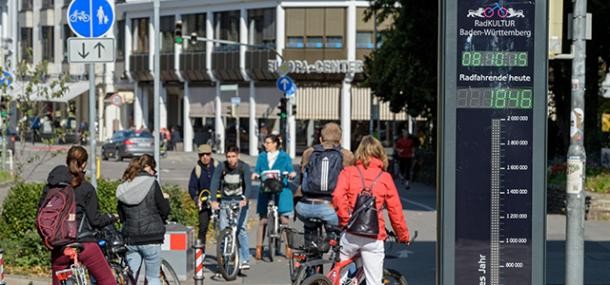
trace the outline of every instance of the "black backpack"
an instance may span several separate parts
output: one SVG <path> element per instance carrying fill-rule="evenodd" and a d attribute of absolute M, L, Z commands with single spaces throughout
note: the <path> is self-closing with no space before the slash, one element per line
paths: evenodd
<path fill-rule="evenodd" d="M 332 148 L 325 149 L 321 144 L 313 146 L 313 151 L 306 166 L 303 174 L 302 187 L 304 194 L 326 195 L 330 196 L 334 190 L 336 186 L 339 174 L 343 168 L 343 157 L 340 145 Z"/>
<path fill-rule="evenodd" d="M 374 180 L 370 187 L 366 187 L 363 174 L 360 169 L 356 167 L 360 175 L 362 183 L 362 189 L 357 197 L 353 212 L 347 226 L 347 232 L 356 235 L 376 238 L 379 232 L 378 213 L 376 206 L 376 199 L 372 191 L 377 181 L 384 172 L 382 169 Z"/>

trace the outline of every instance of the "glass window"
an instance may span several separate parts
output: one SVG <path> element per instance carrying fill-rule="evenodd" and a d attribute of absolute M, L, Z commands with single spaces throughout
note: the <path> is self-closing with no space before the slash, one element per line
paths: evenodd
<path fill-rule="evenodd" d="M 133 20 L 133 33 L 134 37 L 133 46 L 133 53 L 148 53 L 149 49 L 149 18 L 138 18 Z"/>
<path fill-rule="evenodd" d="M 63 28 L 63 52 L 64 56 L 63 57 L 63 61 L 67 61 L 68 59 L 68 38 L 73 37 L 75 37 L 75 35 L 69 27 L 69 25 L 65 24 Z"/>
<path fill-rule="evenodd" d="M 328 36 L 326 39 L 326 48 L 336 49 L 340 49 L 343 48 L 343 41 L 342 37 L 336 36 Z"/>
<path fill-rule="evenodd" d="M 161 16 L 160 19 L 160 36 L 161 40 L 160 45 L 160 52 L 170 53 L 174 51 L 174 46 L 175 42 L 174 38 L 175 20 L 175 16 Z"/>
<path fill-rule="evenodd" d="M 276 32 L 275 27 L 275 9 L 271 8 L 266 9 L 259 9 L 249 10 L 248 13 L 249 21 L 248 19 L 249 27 L 249 44 L 260 45 L 270 47 L 275 47 Z"/>
<path fill-rule="evenodd" d="M 357 32 L 356 37 L 356 47 L 359 48 L 372 49 L 374 45 L 373 42 L 373 32 Z"/>
<path fill-rule="evenodd" d="M 120 20 L 118 21 L 117 22 L 117 37 L 116 41 L 117 59 L 122 59 L 124 58 L 125 40 L 125 20 Z"/>
<path fill-rule="evenodd" d="M 216 39 L 235 41 L 239 42 L 240 11 L 226 11 L 224 12 L 219 12 L 214 14 L 215 19 L 214 24 L 215 33 L 214 34 Z M 239 50 L 239 46 L 235 45 L 231 45 L 215 44 L 215 50 L 222 51 L 234 51 Z"/>
<path fill-rule="evenodd" d="M 286 47 L 289 48 L 304 48 L 304 44 L 303 37 L 288 37 Z"/>
<path fill-rule="evenodd" d="M 310 36 L 312 37 L 307 37 L 307 41 L 306 46 L 308 48 L 317 48 L 315 49 L 323 48 L 324 44 L 323 43 L 323 37 L 315 36 Z"/>
<path fill-rule="evenodd" d="M 42 2 L 41 9 L 52 9 L 54 6 L 54 0 L 43 0 Z"/>
<path fill-rule="evenodd" d="M 42 26 L 41 32 L 42 38 L 42 59 L 47 61 L 50 62 L 54 61 L 54 26 Z"/>
<path fill-rule="evenodd" d="M 205 37 L 206 33 L 205 29 L 206 25 L 206 13 L 200 13 L 198 14 L 194 14 L 182 15 L 182 23 L 183 21 L 182 30 L 184 39 L 183 43 L 183 47 L 188 51 L 205 51 L 206 42 L 192 42 L 188 40 L 190 36 L 194 33 L 200 37 Z"/>
<path fill-rule="evenodd" d="M 22 0 L 21 3 L 21 11 L 31 11 L 33 8 L 33 0 Z"/>
<path fill-rule="evenodd" d="M 22 26 L 20 35 L 21 43 L 20 41 L 21 51 L 21 59 L 29 63 L 33 63 L 32 62 L 33 34 L 33 32 L 32 28 L 27 28 L 23 27 Z"/>

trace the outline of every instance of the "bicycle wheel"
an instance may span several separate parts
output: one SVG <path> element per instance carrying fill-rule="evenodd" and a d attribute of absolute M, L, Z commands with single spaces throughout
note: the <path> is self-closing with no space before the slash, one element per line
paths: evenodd
<path fill-rule="evenodd" d="M 174 270 L 171 266 L 167 261 L 163 259 L 161 263 L 161 284 L 168 285 L 180 285 L 180 282 Z"/>
<path fill-rule="evenodd" d="M 320 272 L 319 272 L 317 267 L 313 266 L 305 266 L 303 265 L 298 268 L 297 268 L 295 273 L 294 280 L 292 280 L 292 284 L 297 285 L 307 284 L 304 282 L 315 275 L 320 275 L 325 276 Z M 318 283 L 313 283 L 316 284 Z"/>
<path fill-rule="evenodd" d="M 113 275 L 114 275 L 118 285 L 135 285 L 136 283 L 132 276 L 131 272 L 129 268 L 124 268 L 120 265 L 115 263 L 111 263 L 110 265 L 112 270 Z"/>
<path fill-rule="evenodd" d="M 383 284 L 386 285 L 408 285 L 406 278 L 401 274 L 395 270 L 391 269 L 384 269 L 383 278 Z"/>
<path fill-rule="evenodd" d="M 332 282 L 329 278 L 322 274 L 314 274 L 303 281 L 302 285 L 330 285 L 333 283 Z"/>
<path fill-rule="evenodd" d="M 235 280 L 239 271 L 239 264 L 238 243 L 233 237 L 231 228 L 225 228 L 219 235 L 217 241 L 217 261 L 219 270 L 221 274 L 225 280 L 230 281 Z M 230 253 L 225 255 L 225 249 L 228 248 Z"/>
<path fill-rule="evenodd" d="M 267 219 L 267 230 L 269 257 L 271 263 L 272 261 L 273 263 L 276 252 L 276 245 L 277 247 L 276 241 L 277 237 L 275 237 L 276 230 L 275 227 L 275 218 L 274 216 L 270 214 Z"/>

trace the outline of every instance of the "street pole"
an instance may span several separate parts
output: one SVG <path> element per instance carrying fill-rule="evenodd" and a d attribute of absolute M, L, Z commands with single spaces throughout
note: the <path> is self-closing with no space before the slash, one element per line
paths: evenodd
<path fill-rule="evenodd" d="M 296 126 L 295 117 L 292 111 L 293 102 L 294 98 L 294 95 L 288 98 L 287 103 L 287 111 L 286 109 L 287 114 L 286 135 L 286 144 L 288 149 L 288 153 L 291 158 L 294 158 L 296 155 L 296 132 L 295 128 Z"/>
<path fill-rule="evenodd" d="M 160 29 L 160 0 L 154 0 L 153 7 L 155 33 L 154 44 L 154 56 L 153 60 L 154 76 L 154 88 L 153 92 L 154 102 L 153 100 L 154 110 L 154 157 L 156 165 L 157 178 L 159 182 L 161 181 L 160 176 L 160 65 L 160 39 L 159 35 Z"/>
<path fill-rule="evenodd" d="M 88 137 L 90 145 L 89 156 L 90 181 L 94 188 L 98 187 L 97 186 L 97 179 L 96 175 L 97 171 L 96 160 L 96 138 L 97 140 L 95 124 L 96 120 L 96 99 L 95 76 L 95 64 L 90 62 L 89 67 L 89 135 Z"/>
<path fill-rule="evenodd" d="M 568 168 L 567 179 L 567 201 L 566 252 L 565 273 L 566 285 L 583 285 L 584 251 L 584 228 L 585 202 L 584 185 L 586 161 L 586 153 L 583 145 L 585 105 L 584 99 L 585 77 L 586 39 L 586 20 L 587 0 L 575 0 L 573 14 L 573 35 L 574 57 L 572 61 L 572 86 L 570 143 L 567 161 Z"/>

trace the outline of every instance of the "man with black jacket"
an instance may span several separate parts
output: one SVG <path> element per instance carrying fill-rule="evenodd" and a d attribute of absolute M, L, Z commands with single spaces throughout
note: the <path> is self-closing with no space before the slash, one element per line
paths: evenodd
<path fill-rule="evenodd" d="M 240 269 L 245 270 L 250 268 L 249 262 L 250 256 L 247 230 L 246 226 L 248 213 L 248 199 L 251 189 L 251 179 L 250 166 L 239 159 L 239 148 L 236 146 L 228 146 L 226 153 L 226 161 L 218 165 L 218 169 L 214 173 L 211 186 L 212 208 L 217 210 L 220 206 L 217 197 L 218 192 L 221 196 L 221 204 L 239 203 L 240 209 L 237 222 L 238 232 L 237 232 L 239 243 L 239 258 L 241 262 Z M 219 215 L 219 223 L 220 229 L 224 229 L 228 224 L 226 212 L 221 211 Z"/>
<path fill-rule="evenodd" d="M 191 197 L 199 208 L 199 230 L 198 237 L 205 247 L 207 233 L 211 214 L 211 210 L 207 203 L 210 196 L 210 189 L 212 178 L 219 163 L 212 158 L 212 149 L 210 145 L 206 144 L 201 144 L 198 149 L 198 154 L 199 158 L 195 166 L 191 172 L 190 176 L 188 189 Z"/>

